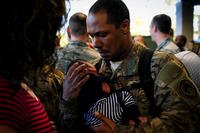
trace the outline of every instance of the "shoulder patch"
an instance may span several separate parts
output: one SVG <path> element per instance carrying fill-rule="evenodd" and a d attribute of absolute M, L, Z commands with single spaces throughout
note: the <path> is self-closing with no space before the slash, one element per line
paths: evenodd
<path fill-rule="evenodd" d="M 198 93 L 197 93 L 196 89 L 193 88 L 195 88 L 194 84 L 193 84 L 187 80 L 182 80 L 180 83 L 180 89 L 177 89 L 177 91 L 179 94 L 180 95 L 186 98 L 196 97 Z"/>

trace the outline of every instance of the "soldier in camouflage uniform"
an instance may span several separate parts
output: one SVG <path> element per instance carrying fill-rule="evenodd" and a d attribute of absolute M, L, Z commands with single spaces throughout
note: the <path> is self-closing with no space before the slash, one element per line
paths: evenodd
<path fill-rule="evenodd" d="M 70 42 L 68 43 L 66 47 L 64 47 L 61 49 L 57 50 L 58 59 L 56 63 L 56 69 L 60 70 L 64 75 L 66 72 L 66 71 L 71 63 L 78 59 L 81 60 L 89 61 L 91 64 L 95 64 L 100 60 L 100 56 L 98 52 L 94 49 L 90 47 L 89 48 L 88 41 L 89 37 L 87 33 L 86 24 L 86 15 L 82 13 L 74 13 L 76 14 L 72 15 L 69 21 L 69 25 L 67 30 L 70 38 Z M 61 112 L 60 115 L 61 123 L 63 128 L 63 132 L 75 132 L 75 131 L 77 128 L 77 124 L 79 120 L 76 119 L 76 118 L 72 120 L 72 118 L 68 116 L 70 115 L 65 113 L 68 109 L 64 107 L 63 106 L 63 101 L 61 98 L 60 107 Z M 73 104 L 69 106 L 73 106 L 72 107 L 77 104 Z"/>
<path fill-rule="evenodd" d="M 157 46 L 156 50 L 159 51 L 164 51 L 170 53 L 175 54 L 182 51 L 181 50 L 173 41 L 172 41 L 170 33 L 171 27 L 171 18 L 167 15 L 163 14 L 159 14 L 159 15 L 154 16 L 151 22 L 150 28 L 150 32 L 152 40 L 152 41 L 156 42 Z"/>
<path fill-rule="evenodd" d="M 187 40 L 185 36 L 184 35 L 180 35 L 176 37 L 176 45 L 170 38 L 170 30 L 172 30 L 171 27 L 171 18 L 168 16 L 164 14 L 160 14 L 153 17 L 150 28 L 150 32 L 151 34 L 152 40 L 156 42 L 158 46 L 156 49 L 157 51 L 161 51 L 170 53 L 175 54 L 175 56 L 182 51 L 184 51 L 184 48 Z M 186 68 L 189 73 L 190 76 L 197 86 L 200 83 L 196 82 L 198 75 L 199 77 L 198 72 L 193 72 L 190 70 L 194 70 L 196 69 L 195 65 L 199 62 L 191 59 L 189 63 L 187 63 L 191 65 L 189 66 L 186 64 L 184 64 Z M 187 59 L 188 61 L 189 55 L 187 54 L 180 60 L 184 63 L 184 62 L 188 62 Z M 191 55 L 190 58 L 192 57 Z M 195 58 L 195 55 L 194 56 Z"/>
<path fill-rule="evenodd" d="M 136 99 L 140 112 L 143 116 L 147 116 L 149 119 L 147 123 L 134 129 L 130 126 L 122 126 L 116 125 L 115 132 L 123 133 L 126 132 L 173 132 L 185 132 L 183 131 L 193 132 L 197 131 L 198 127 L 199 119 L 199 111 L 192 110 L 197 104 L 199 109 L 200 100 L 199 97 L 199 93 L 195 86 L 187 74 L 182 63 L 181 63 L 175 58 L 171 55 L 159 52 L 155 52 L 151 61 L 151 71 L 155 86 L 154 91 L 155 104 L 159 107 L 160 111 L 157 117 L 149 116 L 149 102 L 142 88 L 135 89 L 131 92 Z M 138 67 L 139 56 L 143 47 L 138 46 L 135 43 L 132 50 L 128 56 L 117 69 L 113 73 L 110 65 L 103 61 L 99 73 L 111 79 L 110 84 L 112 87 L 117 89 L 126 86 L 135 82 L 139 82 L 139 78 L 137 69 Z M 193 119 L 189 118 L 193 116 Z M 192 111 L 193 113 L 189 112 Z"/>
<path fill-rule="evenodd" d="M 64 73 L 66 73 L 66 70 L 71 62 L 78 59 L 86 60 L 93 64 L 97 63 L 99 61 L 100 57 L 99 53 L 94 49 L 93 49 L 87 45 L 89 37 L 87 33 L 86 24 L 86 15 L 82 13 L 74 13 L 76 14 L 72 15 L 69 21 L 69 25 L 67 30 L 70 38 L 70 42 L 67 45 L 67 46 L 57 51 L 58 59 L 56 65 L 56 69 L 58 69 L 62 71 Z"/>
<path fill-rule="evenodd" d="M 200 114 L 200 95 L 199 91 L 193 82 L 189 77 L 182 63 L 171 54 L 155 51 L 151 61 L 151 75 L 154 81 L 154 96 L 155 105 L 159 108 L 159 112 L 154 116 L 149 115 L 149 101 L 143 89 L 144 88 L 137 88 L 131 91 L 132 94 L 136 100 L 142 115 L 147 117 L 146 122 L 136 127 L 132 125 L 117 125 L 100 114 L 96 113 L 97 117 L 105 123 L 100 126 L 91 128 L 96 132 L 107 132 L 109 133 L 114 132 L 118 133 L 149 132 L 173 132 L 199 132 Z M 130 23 L 129 12 L 125 4 L 120 0 L 99 0 L 90 8 L 87 23 L 88 32 L 93 38 L 93 43 L 103 58 L 103 60 L 96 65 L 99 68 L 98 73 L 110 80 L 110 86 L 116 90 L 135 82 L 140 82 L 138 72 L 138 67 L 139 57 L 144 47 L 132 43 L 130 32 Z M 62 98 L 63 99 L 62 106 L 66 110 L 63 110 L 67 118 L 71 118 L 72 122 L 75 117 L 76 119 L 76 99 L 81 87 L 88 79 L 88 77 L 84 70 L 85 66 L 74 64 L 64 80 L 64 88 Z"/>
<path fill-rule="evenodd" d="M 58 54 L 58 60 L 56 64 L 56 68 L 64 73 L 66 73 L 67 68 L 69 67 L 70 63 L 78 59 L 86 60 L 93 64 L 95 64 L 99 61 L 100 57 L 100 56 L 96 50 L 89 47 L 88 46 L 86 43 L 77 41 L 70 41 L 67 46 L 59 50 L 57 54 Z"/>

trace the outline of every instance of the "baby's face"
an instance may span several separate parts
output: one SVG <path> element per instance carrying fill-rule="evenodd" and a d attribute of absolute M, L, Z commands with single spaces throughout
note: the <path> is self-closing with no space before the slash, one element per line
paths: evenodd
<path fill-rule="evenodd" d="M 110 92 L 110 87 L 106 82 L 102 82 L 102 91 L 105 93 L 109 94 Z"/>

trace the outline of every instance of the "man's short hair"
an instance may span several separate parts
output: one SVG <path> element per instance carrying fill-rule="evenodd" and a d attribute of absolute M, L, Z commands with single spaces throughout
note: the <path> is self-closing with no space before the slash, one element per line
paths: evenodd
<path fill-rule="evenodd" d="M 69 22 L 69 27 L 71 31 L 71 34 L 76 35 L 84 35 L 87 31 L 86 24 L 86 20 L 87 16 L 84 14 L 79 12 L 74 14 L 70 17 Z"/>
<path fill-rule="evenodd" d="M 119 0 L 97 0 L 91 8 L 90 7 L 89 13 L 95 13 L 101 10 L 103 10 L 107 13 L 108 17 L 107 19 L 107 23 L 112 24 L 113 24 L 118 28 L 125 19 L 126 19 L 130 20 L 129 11 L 127 7 L 123 1 Z"/>
<path fill-rule="evenodd" d="M 158 15 L 157 15 L 153 17 L 151 25 L 153 25 L 157 26 L 160 32 L 164 33 L 169 34 L 171 29 L 171 19 L 168 15 L 164 14 L 160 14 Z"/>

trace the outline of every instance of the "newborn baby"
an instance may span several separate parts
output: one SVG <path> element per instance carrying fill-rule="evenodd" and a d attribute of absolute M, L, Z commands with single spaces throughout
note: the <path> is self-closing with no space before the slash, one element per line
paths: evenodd
<path fill-rule="evenodd" d="M 115 123 L 120 124 L 125 124 L 129 123 L 129 120 L 133 120 L 136 124 L 139 124 L 140 120 L 139 122 L 138 116 L 140 115 L 137 107 L 135 99 L 132 96 L 126 89 L 122 89 L 117 91 L 112 92 L 110 87 L 109 86 L 109 85 L 103 77 L 97 74 L 92 73 L 90 76 L 89 80 L 85 83 L 80 92 L 78 100 L 79 109 L 83 117 L 84 123 L 88 126 L 98 126 L 103 123 L 102 122 L 94 116 L 94 112 L 99 112 L 115 122 Z"/>

